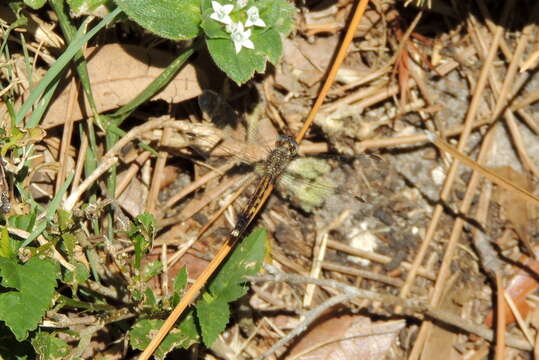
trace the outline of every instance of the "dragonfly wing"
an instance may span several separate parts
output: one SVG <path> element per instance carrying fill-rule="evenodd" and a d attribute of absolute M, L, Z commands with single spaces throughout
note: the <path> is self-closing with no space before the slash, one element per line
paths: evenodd
<path fill-rule="evenodd" d="M 298 201 L 298 205 L 306 212 L 310 212 L 315 208 L 321 206 L 327 197 L 335 193 L 337 189 L 336 184 L 331 181 L 327 176 L 332 169 L 325 161 L 314 158 L 301 158 L 293 161 L 290 165 L 285 173 L 281 177 L 279 181 L 279 189 Z"/>

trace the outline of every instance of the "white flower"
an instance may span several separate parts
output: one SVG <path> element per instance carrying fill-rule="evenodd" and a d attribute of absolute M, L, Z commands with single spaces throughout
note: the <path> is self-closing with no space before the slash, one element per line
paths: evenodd
<path fill-rule="evenodd" d="M 242 47 L 248 48 L 250 49 L 254 49 L 254 43 L 249 39 L 251 35 L 251 30 L 244 30 L 244 25 L 240 22 L 227 26 L 227 30 L 230 30 L 231 34 L 231 39 L 233 42 L 235 47 L 236 53 L 239 53 Z"/>
<path fill-rule="evenodd" d="M 237 1 L 236 5 L 237 9 L 241 9 L 245 7 L 247 4 L 248 0 L 237 0 Z"/>
<path fill-rule="evenodd" d="M 237 25 L 238 27 L 239 21 L 238 23 L 232 22 L 232 23 L 225 26 L 226 33 L 227 32 L 231 34 L 236 31 Z"/>
<path fill-rule="evenodd" d="M 259 11 L 257 7 L 253 6 L 247 10 L 247 19 L 245 25 L 245 27 L 255 26 L 262 27 L 266 27 L 266 26 L 265 22 L 261 19 L 259 15 Z"/>
<path fill-rule="evenodd" d="M 229 15 L 232 11 L 234 9 L 234 5 L 230 4 L 221 5 L 220 3 L 216 1 L 212 1 L 212 7 L 214 11 L 210 16 L 210 18 L 216 21 L 229 25 L 233 22 Z"/>

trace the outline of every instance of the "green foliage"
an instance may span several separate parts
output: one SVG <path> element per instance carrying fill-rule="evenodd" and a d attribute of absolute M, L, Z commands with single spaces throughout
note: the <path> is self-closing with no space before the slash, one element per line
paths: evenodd
<path fill-rule="evenodd" d="M 179 324 L 169 332 L 155 352 L 153 356 L 157 359 L 164 359 L 167 353 L 176 348 L 187 348 L 193 344 L 198 342 L 199 338 L 197 328 L 192 311 L 188 311 L 186 316 L 182 317 Z M 164 321 L 156 319 L 146 319 L 137 322 L 132 328 L 129 333 L 130 345 L 135 349 L 144 350 L 152 339 L 154 335 L 160 328 Z"/>
<path fill-rule="evenodd" d="M 17 245 L 10 236 L 8 230 L 4 226 L 1 230 L 0 235 L 0 257 L 9 258 L 11 258 L 15 256 L 17 251 Z"/>
<path fill-rule="evenodd" d="M 152 214 L 144 213 L 136 217 L 135 222 L 132 226 L 128 233 L 128 235 L 133 242 L 135 249 L 135 257 L 134 264 L 135 268 L 140 270 L 142 256 L 150 250 L 152 245 L 153 240 L 155 236 L 155 220 Z"/>
<path fill-rule="evenodd" d="M 264 229 L 256 229 L 253 233 L 248 236 L 233 252 L 223 265 L 219 272 L 214 276 L 208 285 L 208 289 L 202 296 L 200 300 L 196 303 L 197 317 L 202 330 L 202 335 L 205 345 L 210 346 L 217 337 L 219 333 L 223 331 L 229 319 L 229 312 L 228 303 L 237 300 L 246 293 L 245 277 L 257 274 L 261 267 L 265 256 L 265 249 L 267 234 Z"/>
<path fill-rule="evenodd" d="M 38 332 L 31 342 L 36 352 L 40 357 L 40 359 L 48 359 L 52 360 L 61 359 L 66 359 L 69 354 L 69 348 L 67 344 L 62 340 L 51 334 L 44 332 Z"/>
<path fill-rule="evenodd" d="M 145 265 L 142 275 L 142 281 L 145 282 L 149 281 L 152 278 L 162 272 L 163 268 L 162 262 L 158 261 L 154 261 Z"/>
<path fill-rule="evenodd" d="M 34 257 L 24 264 L 19 264 L 17 260 L 12 258 L 0 258 L 0 267 L 1 285 L 4 289 L 4 292 L 0 294 L 0 320 L 4 322 L 11 330 L 19 341 L 26 339 L 28 335 L 28 331 L 34 330 L 45 313 L 51 306 L 52 299 L 55 293 L 56 282 L 59 275 L 59 269 L 57 263 L 49 259 L 42 260 L 36 257 Z"/>
<path fill-rule="evenodd" d="M 160 346 L 156 354 L 157 359 L 162 359 L 169 352 L 177 347 L 186 348 L 194 343 L 199 343 L 201 336 L 205 345 L 210 346 L 221 332 L 225 329 L 230 317 L 229 303 L 238 299 L 246 293 L 245 277 L 254 275 L 259 271 L 264 259 L 267 234 L 264 229 L 257 229 L 240 244 L 234 250 L 215 277 L 211 280 L 201 298 L 196 304 L 195 309 L 190 309 L 179 321 Z M 161 326 L 164 321 L 145 319 L 137 322 L 130 331 L 130 340 L 132 348 L 144 349 L 149 343 L 153 335 Z M 184 267 L 177 275 L 174 282 L 174 291 L 171 303 L 175 306 L 187 282 L 187 273 Z"/>
<path fill-rule="evenodd" d="M 37 213 L 36 209 L 34 209 L 27 214 L 10 216 L 8 219 L 8 224 L 13 227 L 19 229 L 29 232 L 31 232 L 34 226 L 36 221 Z"/>
<path fill-rule="evenodd" d="M 30 7 L 34 9 L 39 9 L 45 5 L 46 1 L 47 0 L 24 0 L 24 3 Z"/>
<path fill-rule="evenodd" d="M 211 1 L 203 0 L 202 2 L 204 19 L 202 24 L 206 37 L 206 43 L 210 54 L 215 63 L 233 80 L 239 84 L 246 82 L 257 72 L 265 72 L 267 60 L 275 65 L 282 54 L 282 42 L 281 37 L 288 35 L 292 28 L 293 18 L 295 11 L 294 7 L 285 0 L 274 0 L 248 1 L 245 7 L 233 10 L 230 16 L 233 22 L 239 22 L 243 24 L 246 20 L 246 10 L 255 7 L 259 10 L 259 16 L 265 26 L 254 26 L 245 31 L 249 32 L 253 48 L 242 47 L 238 52 L 232 31 L 228 31 L 227 27 L 210 17 L 214 12 Z"/>
<path fill-rule="evenodd" d="M 89 14 L 100 15 L 95 13 L 95 10 L 102 6 L 110 7 L 111 0 L 66 0 L 73 14 L 78 15 L 85 13 L 91 13 Z"/>
<path fill-rule="evenodd" d="M 199 0 L 115 0 L 116 4 L 132 19 L 146 29 L 162 37 L 174 40 L 185 40 L 194 38 L 199 34 L 200 12 Z"/>
<path fill-rule="evenodd" d="M 148 30 L 162 37 L 177 40 L 191 39 L 200 36 L 205 40 L 210 55 L 219 68 L 238 84 L 246 82 L 257 72 L 261 73 L 265 71 L 267 62 L 276 64 L 282 54 L 282 37 L 287 36 L 292 29 L 295 11 L 295 7 L 285 0 L 247 0 L 231 1 L 221 0 L 217 1 L 207 0 L 115 0 L 119 7 L 133 20 Z"/>
<path fill-rule="evenodd" d="M 174 292 L 170 300 L 171 306 L 176 306 L 179 302 L 184 290 L 185 286 L 187 285 L 188 275 L 186 267 L 182 267 L 175 277 L 173 286 L 174 288 Z"/>
<path fill-rule="evenodd" d="M 42 142 L 47 133 L 38 126 L 49 105 L 55 91 L 71 63 L 76 64 L 78 80 L 83 84 L 85 97 L 92 96 L 87 90 L 91 79 L 78 67 L 86 61 L 81 52 L 91 38 L 123 12 L 146 29 L 162 37 L 175 40 L 195 39 L 192 47 L 179 56 L 142 92 L 104 121 L 103 115 L 95 118 L 109 136 L 114 126 L 121 132 L 121 121 L 166 85 L 200 46 L 206 46 L 214 62 L 237 84 L 245 83 L 257 72 L 264 72 L 268 62 L 276 64 L 282 54 L 282 38 L 292 30 L 295 8 L 285 0 L 247 0 L 243 6 L 224 0 L 220 5 L 234 5 L 230 15 L 235 24 L 242 23 L 244 40 L 239 41 L 233 36 L 238 27 L 230 27 L 214 19 L 215 5 L 209 0 L 113 0 L 49 0 L 64 34 L 67 46 L 37 84 L 32 84 L 30 92 L 18 108 L 10 98 L 8 106 L 12 124 L 0 132 L 0 154 L 18 167 L 9 174 L 8 181 L 13 187 L 14 202 L 20 209 L 4 216 L 0 229 L 0 333 L 14 336 L 13 342 L 27 351 L 31 342 L 36 353 L 28 358 L 58 359 L 67 358 L 71 347 L 52 333 L 35 331 L 49 309 L 60 314 L 64 308 L 100 312 L 105 320 L 116 317 L 118 303 L 140 318 L 110 321 L 127 328 L 134 322 L 130 332 L 131 345 L 136 349 L 144 349 L 161 325 L 163 313 L 179 302 L 187 283 L 187 269 L 182 269 L 174 280 L 174 292 L 169 296 L 159 296 L 146 282 L 162 272 L 163 266 L 158 260 L 144 264 L 143 257 L 151 248 L 156 232 L 155 218 L 148 214 L 138 215 L 127 234 L 134 247 L 134 253 L 116 252 L 116 234 L 123 242 L 126 233 L 113 229 L 112 206 L 96 219 L 85 218 L 62 209 L 62 203 L 74 177 L 71 171 L 60 189 L 54 189 L 51 200 L 34 199 L 35 192 L 28 187 L 28 174 L 33 174 L 33 145 Z M 230 315 L 229 303 L 246 294 L 245 276 L 256 274 L 263 263 L 266 233 L 259 230 L 250 236 L 234 251 L 193 308 L 183 316 L 155 354 L 156 358 L 162 358 L 174 348 L 186 348 L 195 343 L 211 344 L 228 323 Z M 27 20 L 21 11 L 27 6 L 38 9 L 46 5 L 46 0 L 25 0 L 10 3 L 17 12 L 17 22 L 10 25 L 5 38 L 12 29 L 25 25 Z M 96 168 L 99 149 L 91 125 L 81 125 L 81 133 L 88 137 L 90 145 L 87 157 L 96 160 L 92 166 L 85 164 L 89 173 Z M 13 358 L 22 354 L 3 335 L 0 344 L 0 358 Z M 83 194 L 81 209 L 94 202 L 100 188 L 96 187 Z M 72 17 L 87 14 L 102 16 L 108 10 L 112 11 L 102 19 L 78 21 L 78 30 L 72 22 Z M 258 25 L 247 25 L 250 15 L 246 12 L 254 7 L 258 10 Z M 102 260 L 106 258 L 108 262 L 113 258 L 114 267 L 103 269 Z M 53 251 L 56 259 L 62 258 L 62 273 L 56 260 L 46 259 Z M 8 232 L 8 226 L 30 233 L 25 235 Z M 25 39 L 22 31 L 16 35 L 24 49 Z M 56 293 L 57 279 L 61 279 L 62 293 Z M 2 55 L 8 59 L 10 47 L 4 46 Z M 114 184 L 114 169 L 112 171 L 107 184 Z M 113 146 L 116 140 L 111 136 L 106 149 Z M 90 115 L 96 113 L 90 97 Z M 27 65 L 31 68 L 32 58 L 27 56 Z M 8 62 L 5 71 L 14 72 Z M 108 188 L 109 194 L 114 194 L 114 189 Z M 34 245 L 37 238 L 41 245 Z"/>

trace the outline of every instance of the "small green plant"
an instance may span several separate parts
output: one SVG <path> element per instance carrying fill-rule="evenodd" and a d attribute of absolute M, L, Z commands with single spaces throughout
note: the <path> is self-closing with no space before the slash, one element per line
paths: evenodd
<path fill-rule="evenodd" d="M 246 294 L 245 277 L 257 274 L 261 268 L 266 252 L 267 233 L 262 229 L 257 229 L 237 246 L 218 272 L 207 285 L 206 290 L 199 298 L 194 307 L 187 311 L 157 349 L 154 356 L 159 359 L 163 359 L 167 353 L 177 347 L 186 348 L 193 344 L 202 341 L 207 346 L 211 346 L 221 332 L 225 329 L 230 317 L 229 304 Z M 144 350 L 152 339 L 153 334 L 161 328 L 163 320 L 155 318 L 148 318 L 137 321 L 130 331 L 130 341 L 132 348 Z M 187 282 L 187 273 L 184 268 L 176 277 L 174 283 L 174 294 L 162 302 L 171 306 L 176 306 Z M 152 307 L 153 311 L 162 310 L 162 304 L 156 304 Z"/>
<path fill-rule="evenodd" d="M 218 0 L 184 0 L 180 1 L 170 0 L 153 1 L 147 0 L 115 0 L 119 7 L 131 18 L 145 28 L 165 38 L 176 40 L 198 39 L 204 41 L 214 62 L 233 80 L 239 84 L 246 82 L 257 72 L 265 72 L 267 60 L 275 65 L 282 54 L 282 38 L 291 32 L 293 25 L 295 8 L 285 0 L 240 0 L 236 1 Z"/>

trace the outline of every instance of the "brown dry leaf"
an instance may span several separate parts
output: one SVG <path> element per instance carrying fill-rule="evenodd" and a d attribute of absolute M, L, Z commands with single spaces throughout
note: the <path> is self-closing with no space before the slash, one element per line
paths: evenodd
<path fill-rule="evenodd" d="M 275 79 L 276 84 L 285 89 L 292 92 L 298 93 L 302 91 L 303 87 L 301 83 L 305 84 L 309 87 L 320 81 L 325 74 L 334 53 L 335 49 L 338 44 L 338 37 L 334 36 L 324 38 L 317 38 L 313 44 L 301 39 L 290 40 L 285 38 L 283 60 L 277 68 Z"/>
<path fill-rule="evenodd" d="M 537 279 L 539 276 L 539 262 L 526 256 L 522 256 L 518 262 L 519 266 L 513 266 L 513 270 L 518 270 L 511 278 L 506 288 L 506 292 L 512 300 L 522 317 L 526 318 L 528 313 L 534 308 L 526 301 L 528 296 L 536 291 L 539 286 L 539 282 Z M 512 324 L 516 319 L 508 304 L 504 300 L 506 315 L 506 324 Z M 494 311 L 491 311 L 485 319 L 485 324 L 490 327 L 493 323 L 494 315 Z M 537 257 L 539 254 L 539 247 L 535 246 L 535 253 Z"/>
<path fill-rule="evenodd" d="M 89 76 L 98 112 L 108 111 L 119 107 L 129 102 L 157 77 L 174 58 L 171 54 L 162 51 L 131 45 L 108 44 L 103 46 L 86 49 Z M 200 96 L 202 89 L 207 82 L 201 71 L 197 71 L 194 65 L 187 64 L 173 80 L 160 92 L 153 99 L 161 99 L 174 103 Z M 73 78 L 70 74 L 60 87 L 60 94 L 51 105 L 42 124 L 45 129 L 62 124 L 67 120 L 69 97 L 70 92 L 68 86 Z M 87 103 L 83 109 L 77 105 L 71 115 L 72 120 L 78 120 L 90 115 L 90 109 Z"/>
<path fill-rule="evenodd" d="M 535 207 L 529 206 L 528 202 L 524 201 L 513 192 L 497 187 L 497 192 L 496 194 L 505 217 L 510 223 L 531 254 L 533 247 L 529 238 L 530 229 L 529 228 L 532 223 L 532 219 L 536 218 L 534 215 Z M 511 166 L 505 166 L 492 169 L 499 175 L 507 179 L 526 190 L 532 192 L 533 190 L 530 183 L 525 175 L 516 171 Z"/>
<path fill-rule="evenodd" d="M 358 359 L 367 360 L 375 360 L 382 359 L 394 341 L 398 333 L 405 325 L 405 320 L 372 322 L 369 318 L 357 315 L 345 315 L 332 317 L 320 323 L 306 334 L 292 349 L 287 359 L 308 360 L 354 360 Z"/>
<path fill-rule="evenodd" d="M 148 193 L 148 188 L 135 176 L 131 181 L 126 189 L 117 199 L 118 203 L 127 213 L 133 217 L 136 217 L 144 212 Z"/>

